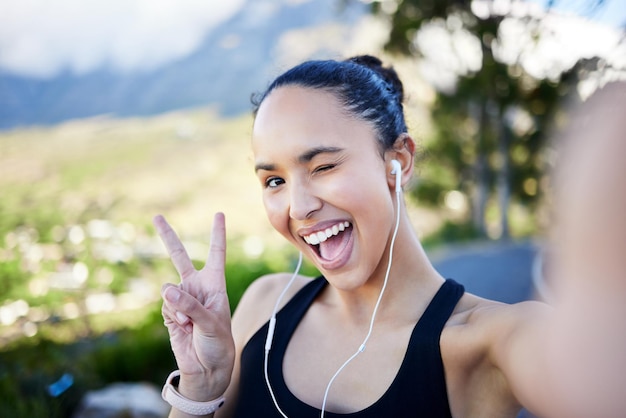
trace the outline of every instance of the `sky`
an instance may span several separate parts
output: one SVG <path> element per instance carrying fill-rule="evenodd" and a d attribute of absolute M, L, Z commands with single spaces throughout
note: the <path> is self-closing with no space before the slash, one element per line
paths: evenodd
<path fill-rule="evenodd" d="M 193 52 L 199 45 L 208 31 L 237 12 L 243 5 L 245 0 L 68 0 L 0 0 L 0 68 L 11 73 L 42 78 L 51 77 L 66 69 L 78 74 L 86 73 L 105 66 L 120 72 L 152 69 Z"/>
<path fill-rule="evenodd" d="M 0 0 L 0 70 L 18 75 L 42 78 L 50 78 L 66 70 L 79 75 L 104 67 L 117 72 L 146 71 L 190 54 L 198 47 L 207 33 L 215 26 L 234 15 L 244 4 L 246 0 L 27 0 Z M 606 5 L 591 16 L 595 19 L 614 25 L 626 24 L 626 0 L 606 0 Z M 588 12 L 584 5 L 591 0 L 557 0 L 557 8 L 579 14 Z M 276 2 L 315 1 L 311 0 L 253 0 Z M 531 0 L 545 4 L 548 0 Z M 510 0 L 494 0 L 499 3 Z"/>
<path fill-rule="evenodd" d="M 592 19 L 614 27 L 626 27 L 626 0 L 604 0 L 605 4 L 594 9 L 588 6 L 595 0 L 556 0 L 555 8 L 561 11 L 586 16 Z M 548 4 L 548 0 L 531 0 L 544 6 Z"/>

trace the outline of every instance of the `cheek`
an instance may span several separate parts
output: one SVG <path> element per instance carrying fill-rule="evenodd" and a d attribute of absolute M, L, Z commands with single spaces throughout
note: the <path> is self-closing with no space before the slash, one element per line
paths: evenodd
<path fill-rule="evenodd" d="M 269 194 L 263 196 L 263 201 L 267 217 L 274 229 L 286 237 L 288 234 L 288 209 L 285 202 L 283 200 L 280 195 L 273 195 Z"/>
<path fill-rule="evenodd" d="M 376 176 L 351 178 L 344 179 L 343 184 L 337 184 L 333 195 L 336 201 L 341 200 L 354 209 L 360 212 L 367 212 L 372 211 L 379 216 L 384 216 L 386 213 L 384 208 L 392 209 L 392 205 L 388 186 L 384 178 L 382 179 Z"/>

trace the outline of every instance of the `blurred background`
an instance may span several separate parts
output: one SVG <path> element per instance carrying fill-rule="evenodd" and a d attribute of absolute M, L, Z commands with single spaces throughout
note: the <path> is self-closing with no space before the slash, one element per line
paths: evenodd
<path fill-rule="evenodd" d="M 27 417 L 114 416 L 164 416 L 162 407 L 137 415 L 123 396 L 115 398 L 125 412 L 88 416 L 87 395 L 117 382 L 142 382 L 139 389 L 158 388 L 175 365 L 160 314 L 160 286 L 178 279 L 150 222 L 155 213 L 164 213 L 182 237 L 193 259 L 201 266 L 206 255 L 213 212 L 226 212 L 228 238 L 227 281 L 233 310 L 248 284 L 263 273 L 293 268 L 296 255 L 266 221 L 249 147 L 252 120 L 250 96 L 263 90 L 276 75 L 304 59 L 373 54 L 394 65 L 405 84 L 407 117 L 410 130 L 422 147 L 415 182 L 406 197 L 415 226 L 438 269 L 480 295 L 508 302 L 548 297 L 542 281 L 542 245 L 550 236 L 550 169 L 558 157 L 551 140 L 568 121 L 568 107 L 583 100 L 610 81 L 626 79 L 626 3 L 622 0 L 228 0 L 101 0 L 83 1 L 0 0 L 0 410 L 4 416 Z"/>

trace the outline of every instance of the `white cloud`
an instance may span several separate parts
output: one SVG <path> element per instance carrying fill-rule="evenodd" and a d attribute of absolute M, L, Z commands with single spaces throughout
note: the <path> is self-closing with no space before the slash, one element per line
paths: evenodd
<path fill-rule="evenodd" d="M 506 16 L 499 26 L 497 35 L 492 44 L 494 56 L 498 61 L 510 65 L 519 64 L 528 74 L 538 79 L 557 79 L 563 72 L 571 69 L 580 59 L 599 57 L 609 69 L 594 75 L 593 86 L 605 84 L 606 80 L 626 79 L 626 42 L 623 32 L 609 25 L 596 22 L 571 14 L 547 13 L 534 3 L 506 0 L 473 0 L 472 11 L 482 18 L 495 14 Z M 481 41 L 464 28 L 461 20 L 450 14 L 447 19 L 434 20 L 422 26 L 415 36 L 414 43 L 423 56 L 421 64 L 422 76 L 440 91 L 453 92 L 459 77 L 479 70 L 482 64 Z M 587 90 L 591 89 L 591 84 L 587 83 Z"/>
<path fill-rule="evenodd" d="M 415 36 L 414 42 L 424 58 L 420 65 L 423 77 L 440 90 L 448 92 L 453 91 L 456 80 L 461 76 L 480 70 L 482 63 L 482 52 L 480 40 L 462 26 L 462 22 L 455 16 L 449 16 L 447 20 L 437 19 L 431 21 L 422 26 Z"/>
<path fill-rule="evenodd" d="M 208 31 L 238 11 L 246 0 L 88 0 L 0 0 L 0 67 L 6 71 L 18 74 L 45 78 L 57 74 L 66 68 L 80 75 L 105 65 L 118 72 L 148 70 L 191 53 L 197 48 Z"/>
<path fill-rule="evenodd" d="M 547 15 L 543 20 L 530 24 L 516 18 L 506 18 L 500 26 L 497 42 L 494 46 L 494 54 L 503 62 L 508 64 L 519 63 L 533 76 L 539 79 L 548 78 L 556 79 L 563 71 L 571 69 L 579 59 L 597 57 L 612 60 L 616 50 L 622 41 L 622 33 L 609 26 L 596 23 L 574 16 Z"/>

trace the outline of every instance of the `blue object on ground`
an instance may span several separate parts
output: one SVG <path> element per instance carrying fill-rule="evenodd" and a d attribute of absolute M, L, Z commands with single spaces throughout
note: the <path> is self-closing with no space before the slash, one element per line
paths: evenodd
<path fill-rule="evenodd" d="M 64 373 L 60 379 L 53 383 L 49 385 L 47 389 L 50 396 L 54 397 L 58 397 L 66 391 L 73 385 L 74 381 L 73 375 L 68 373 Z"/>

